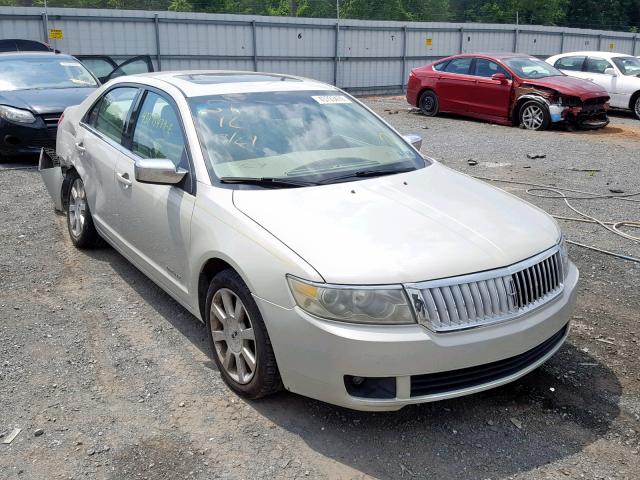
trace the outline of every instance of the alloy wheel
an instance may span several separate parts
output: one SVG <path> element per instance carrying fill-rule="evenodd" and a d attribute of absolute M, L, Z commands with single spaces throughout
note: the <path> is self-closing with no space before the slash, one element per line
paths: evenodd
<path fill-rule="evenodd" d="M 226 288 L 221 288 L 215 293 L 211 302 L 210 319 L 210 326 L 216 353 L 222 366 L 230 377 L 239 384 L 248 384 L 255 376 L 257 359 L 256 350 L 256 344 L 252 322 L 245 306 L 240 298 L 232 291 Z"/>
<path fill-rule="evenodd" d="M 640 96 L 638 96 L 635 103 L 635 107 L 634 109 L 636 117 L 640 119 Z"/>
<path fill-rule="evenodd" d="M 524 110 L 522 114 L 522 122 L 527 129 L 534 130 L 538 130 L 542 125 L 544 121 L 544 112 L 541 106 L 535 105 L 528 105 Z"/>
<path fill-rule="evenodd" d="M 80 178 L 76 178 L 73 183 L 71 188 L 68 208 L 69 222 L 73 236 L 77 238 L 81 236 L 86 219 L 87 207 L 86 194 L 82 180 Z"/>

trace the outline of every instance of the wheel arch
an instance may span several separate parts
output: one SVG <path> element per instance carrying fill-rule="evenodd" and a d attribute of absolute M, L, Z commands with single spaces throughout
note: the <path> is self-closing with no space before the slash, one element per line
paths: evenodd
<path fill-rule="evenodd" d="M 514 106 L 511 119 L 514 126 L 518 126 L 520 123 L 520 111 L 523 105 L 528 101 L 535 101 L 542 105 L 548 110 L 549 106 L 549 103 L 543 95 L 537 94 L 527 94 L 519 97 L 516 102 Z"/>
<path fill-rule="evenodd" d="M 423 86 L 425 87 L 421 87 L 417 96 L 417 103 L 416 107 L 420 108 L 422 97 L 425 93 L 429 91 L 434 93 L 436 96 L 438 95 L 435 89 L 431 86 Z"/>
<path fill-rule="evenodd" d="M 638 90 L 632 94 L 630 98 L 629 107 L 629 109 L 634 113 L 635 103 L 640 96 L 640 90 Z"/>
<path fill-rule="evenodd" d="M 81 178 L 79 173 L 74 166 L 69 166 L 64 172 L 64 176 L 60 192 L 62 201 L 62 206 L 65 212 L 68 208 L 68 200 L 69 192 L 73 180 L 76 176 Z"/>
<path fill-rule="evenodd" d="M 206 302 L 207 292 L 212 279 L 219 273 L 225 270 L 230 269 L 238 273 L 245 283 L 246 284 L 244 277 L 235 267 L 225 260 L 219 257 L 212 257 L 205 261 L 200 269 L 197 288 L 198 304 L 199 312 L 201 316 L 201 320 L 204 321 L 206 312 Z"/>

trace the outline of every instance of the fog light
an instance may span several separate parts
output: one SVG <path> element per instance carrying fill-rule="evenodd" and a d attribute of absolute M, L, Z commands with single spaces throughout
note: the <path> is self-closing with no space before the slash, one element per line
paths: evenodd
<path fill-rule="evenodd" d="M 391 399 L 396 397 L 396 377 L 367 377 L 344 375 L 344 384 L 348 394 L 353 397 L 375 399 Z"/>

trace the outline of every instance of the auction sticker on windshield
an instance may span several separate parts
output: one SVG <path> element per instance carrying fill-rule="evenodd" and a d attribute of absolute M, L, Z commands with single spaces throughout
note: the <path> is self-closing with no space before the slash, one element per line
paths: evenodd
<path fill-rule="evenodd" d="M 312 96 L 313 99 L 320 104 L 344 104 L 353 103 L 347 97 L 340 95 L 329 95 L 325 96 Z"/>

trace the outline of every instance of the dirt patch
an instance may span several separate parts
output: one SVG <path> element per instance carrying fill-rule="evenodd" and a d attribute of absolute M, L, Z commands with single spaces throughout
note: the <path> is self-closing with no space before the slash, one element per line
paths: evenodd
<path fill-rule="evenodd" d="M 573 132 L 588 138 L 613 142 L 621 140 L 626 141 L 632 141 L 636 142 L 640 141 L 640 126 L 630 126 L 620 125 L 612 126 L 611 124 L 604 128 L 590 131 L 583 131 Z"/>

